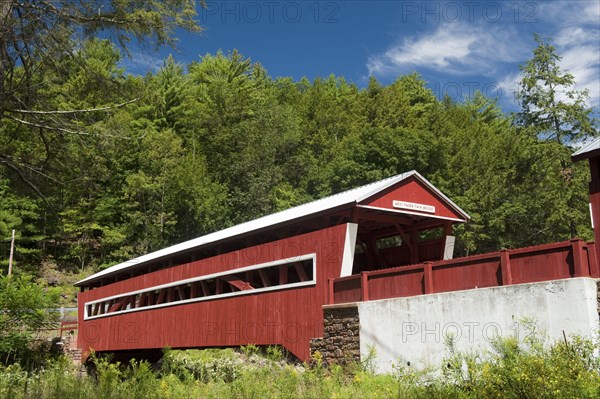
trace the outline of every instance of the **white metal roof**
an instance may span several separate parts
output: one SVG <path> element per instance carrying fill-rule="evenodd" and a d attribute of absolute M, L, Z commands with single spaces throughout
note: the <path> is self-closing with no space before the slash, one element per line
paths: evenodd
<path fill-rule="evenodd" d="M 584 155 L 593 151 L 597 151 L 600 150 L 600 137 L 598 137 L 586 145 L 585 145 L 573 154 L 572 155 L 573 158 L 577 158 L 582 159 L 586 157 Z"/>
<path fill-rule="evenodd" d="M 103 276 L 109 275 L 145 263 L 167 256 L 179 253 L 193 248 L 197 248 L 267 227 L 276 225 L 347 205 L 356 204 L 409 177 L 414 176 L 426 185 L 442 198 L 451 207 L 463 216 L 466 221 L 471 217 L 461 209 L 416 171 L 408 172 L 327 197 L 262 217 L 212 233 L 159 250 L 110 267 L 79 281 L 75 285 L 79 286 Z"/>

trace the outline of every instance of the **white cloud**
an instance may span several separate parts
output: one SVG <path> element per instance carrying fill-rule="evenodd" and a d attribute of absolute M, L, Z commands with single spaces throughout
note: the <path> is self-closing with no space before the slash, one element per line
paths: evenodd
<path fill-rule="evenodd" d="M 502 103 L 509 108 L 516 106 L 513 100 L 520 78 L 519 66 L 531 58 L 535 43 L 532 37 L 533 32 L 551 37 L 558 54 L 562 56 L 560 66 L 563 72 L 569 72 L 574 76 L 577 90 L 589 89 L 590 105 L 594 107 L 600 106 L 600 1 L 554 1 L 535 3 L 535 23 L 525 23 L 521 14 L 518 21 L 506 19 L 497 23 L 462 20 L 456 23 L 429 24 L 424 32 L 401 37 L 383 52 L 369 57 L 367 64 L 369 74 L 382 78 L 418 71 L 425 75 L 432 74 L 455 80 L 483 77 L 496 83 Z"/>
<path fill-rule="evenodd" d="M 520 73 L 516 72 L 507 75 L 498 81 L 497 88 L 498 86 L 500 101 L 504 104 L 510 104 L 514 102 L 514 96 L 518 89 L 521 77 Z"/>
<path fill-rule="evenodd" d="M 589 36 L 591 32 L 587 31 L 581 27 L 573 26 L 568 29 L 563 28 L 557 31 L 554 36 L 553 41 L 555 45 L 562 47 L 576 45 L 582 42 L 589 40 Z"/>
<path fill-rule="evenodd" d="M 433 31 L 417 37 L 406 38 L 399 43 L 392 46 L 384 52 L 370 57 L 367 64 L 369 74 L 382 76 L 401 73 L 405 73 L 415 70 L 427 69 L 450 75 L 484 74 L 495 71 L 500 63 L 514 62 L 522 58 L 524 52 L 528 48 L 514 29 L 503 27 L 503 29 L 467 24 L 442 24 Z"/>
<path fill-rule="evenodd" d="M 558 54 L 563 57 L 559 64 L 562 71 L 571 73 L 574 77 L 576 83 L 575 90 L 589 89 L 590 105 L 594 107 L 600 106 L 600 31 L 599 27 L 600 15 L 600 1 L 555 1 L 540 3 L 540 14 L 545 16 L 544 23 L 552 42 L 555 46 Z"/>
<path fill-rule="evenodd" d="M 134 73 L 132 74 L 140 73 L 145 74 L 148 72 L 157 72 L 163 65 L 165 59 L 155 56 L 154 56 L 142 51 L 132 51 L 129 57 L 125 56 L 120 63 L 121 67 L 124 67 L 127 73 Z"/>
<path fill-rule="evenodd" d="M 571 30 L 564 30 L 556 37 L 557 51 L 562 57 L 560 64 L 562 70 L 571 73 L 574 77 L 576 84 L 575 88 L 579 90 L 588 89 L 590 98 L 591 105 L 597 107 L 600 103 L 600 48 L 598 47 L 600 40 L 600 29 L 587 29 L 579 28 Z"/>
<path fill-rule="evenodd" d="M 552 23 L 561 27 L 572 25 L 576 26 L 587 25 L 593 25 L 597 26 L 600 19 L 600 3 L 596 0 L 570 1 L 564 0 L 562 1 L 554 1 L 540 2 L 536 3 L 537 7 L 537 17 L 541 19 L 546 23 Z"/>
<path fill-rule="evenodd" d="M 556 53 L 561 56 L 560 66 L 562 73 L 570 73 L 574 76 L 575 86 L 567 89 L 574 89 L 580 91 L 585 89 L 589 90 L 589 105 L 597 108 L 600 104 L 600 49 L 598 45 L 600 41 L 600 29 L 580 26 L 568 26 L 554 31 L 552 43 L 556 48 Z M 512 95 L 518 86 L 518 82 L 521 78 L 520 73 L 509 73 L 499 80 L 499 86 L 505 94 L 509 93 Z M 558 100 L 569 101 L 563 93 L 558 93 Z M 524 58 L 521 63 L 527 62 Z"/>

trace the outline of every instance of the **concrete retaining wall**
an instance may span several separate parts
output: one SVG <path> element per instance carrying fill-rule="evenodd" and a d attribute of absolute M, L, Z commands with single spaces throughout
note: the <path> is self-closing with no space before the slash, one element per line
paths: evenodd
<path fill-rule="evenodd" d="M 360 326 L 360 351 L 363 359 L 373 347 L 376 352 L 375 367 L 378 372 L 390 372 L 394 364 L 409 363 L 417 369 L 439 365 L 447 353 L 446 337 L 453 337 L 456 349 L 462 351 L 491 350 L 490 341 L 499 336 L 515 336 L 522 340 L 527 334 L 544 332 L 552 339 L 563 339 L 563 333 L 591 336 L 600 329 L 598 310 L 598 288 L 596 280 L 589 278 L 568 279 L 417 296 L 357 303 Z"/>

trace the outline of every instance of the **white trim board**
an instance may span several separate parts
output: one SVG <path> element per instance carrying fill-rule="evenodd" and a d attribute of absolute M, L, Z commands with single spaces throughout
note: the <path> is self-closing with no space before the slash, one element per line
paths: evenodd
<path fill-rule="evenodd" d="M 354 223 L 346 223 L 346 230 L 342 262 L 340 274 L 340 277 L 350 276 L 353 270 L 356 241 L 357 238 L 358 224 Z"/>
<path fill-rule="evenodd" d="M 391 209 L 371 206 L 365 205 L 357 205 L 358 208 L 367 209 L 385 212 L 400 214 L 405 214 L 419 216 L 426 218 L 430 218 L 444 220 L 460 222 L 466 222 L 466 220 L 441 216 L 420 213 L 402 210 Z"/>
<path fill-rule="evenodd" d="M 308 254 L 264 263 L 196 277 L 185 279 L 128 292 L 118 294 L 86 302 L 84 305 L 84 320 L 89 320 L 103 317 L 107 317 L 137 311 L 150 310 L 164 307 L 223 298 L 241 295 L 245 295 L 306 286 L 317 284 L 316 267 L 316 253 Z M 176 301 L 172 302 L 122 310 L 98 315 L 88 315 L 88 306 L 91 306 L 114 299 L 126 297 L 191 283 L 208 280 L 227 275 L 288 264 L 306 260 L 312 260 L 313 276 L 311 280 L 302 282 L 278 285 L 270 287 L 257 288 L 252 290 L 240 291 Z"/>

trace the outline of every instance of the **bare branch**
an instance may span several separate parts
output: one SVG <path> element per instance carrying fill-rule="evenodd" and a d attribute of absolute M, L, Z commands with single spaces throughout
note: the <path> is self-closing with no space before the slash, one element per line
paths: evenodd
<path fill-rule="evenodd" d="M 64 133 L 71 134 L 75 135 L 79 137 L 84 136 L 92 136 L 92 133 L 80 131 L 73 130 L 57 126 L 42 124 L 31 122 L 8 115 L 7 116 L 8 118 L 25 125 L 39 128 L 43 129 L 52 130 Z M 135 137 L 130 137 L 115 135 L 108 134 L 104 133 L 102 134 L 98 134 L 98 136 L 102 136 L 126 140 L 137 140 L 142 138 L 146 135 L 145 131 L 141 136 Z M 55 123 L 59 123 L 61 122 L 55 119 Z M 51 112 L 50 116 L 53 116 Z"/>
<path fill-rule="evenodd" d="M 16 172 L 20 179 L 36 193 L 48 206 L 50 210 L 54 209 L 50 203 L 48 202 L 46 198 L 41 192 L 36 185 L 29 181 L 18 167 L 9 161 L 8 157 L 4 156 L 5 155 L 0 154 L 0 163 L 4 164 L 9 168 Z"/>
<path fill-rule="evenodd" d="M 77 135 L 90 135 L 90 133 L 72 130 L 55 126 L 44 125 L 32 122 L 27 121 L 11 116 L 6 116 L 9 118 L 15 121 L 25 125 L 41 128 L 50 130 L 54 130 L 59 131 L 65 133 Z"/>
<path fill-rule="evenodd" d="M 105 111 L 119 108 L 138 101 L 143 97 L 139 97 L 132 100 L 126 101 L 126 102 L 110 106 L 106 106 L 102 107 L 85 109 L 71 110 L 44 111 L 33 110 L 17 109 L 7 109 L 8 112 L 22 113 L 25 114 L 48 115 L 53 114 L 53 115 L 62 114 L 87 113 L 92 112 Z"/>

